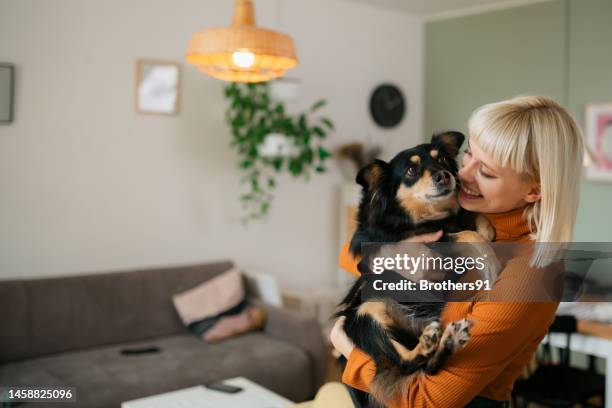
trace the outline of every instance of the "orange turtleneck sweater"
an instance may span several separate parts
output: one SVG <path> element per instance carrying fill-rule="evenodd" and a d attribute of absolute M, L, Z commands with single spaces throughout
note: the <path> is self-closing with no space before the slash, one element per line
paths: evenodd
<path fill-rule="evenodd" d="M 462 407 L 478 396 L 500 401 L 509 400 L 513 384 L 533 355 L 554 319 L 558 302 L 456 302 L 447 304 L 441 317 L 444 324 L 466 318 L 475 322 L 471 330 L 471 340 L 465 347 L 453 354 L 440 371 L 434 375 L 421 375 L 413 378 L 403 399 L 397 398 L 386 403 L 389 408 L 414 407 Z M 485 214 L 496 229 L 496 242 L 530 242 L 529 228 L 522 216 L 522 208 L 500 214 Z M 367 392 L 376 370 L 374 361 L 356 346 L 350 355 L 341 380 L 349 386 Z M 507 263 L 501 275 L 493 286 L 492 293 L 502 288 L 528 284 L 530 273 L 534 271 L 528 264 L 528 259 L 514 259 Z M 358 259 L 353 258 L 346 243 L 340 255 L 340 266 L 352 274 L 359 276 L 357 268 Z"/>

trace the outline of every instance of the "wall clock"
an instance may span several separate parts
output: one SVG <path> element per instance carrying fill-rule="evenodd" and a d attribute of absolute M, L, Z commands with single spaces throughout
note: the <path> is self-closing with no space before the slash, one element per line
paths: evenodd
<path fill-rule="evenodd" d="M 390 84 L 382 84 L 375 88 L 370 98 L 370 112 L 376 124 L 384 128 L 391 128 L 397 126 L 402 120 L 405 114 L 407 104 L 402 92 L 397 86 Z"/>

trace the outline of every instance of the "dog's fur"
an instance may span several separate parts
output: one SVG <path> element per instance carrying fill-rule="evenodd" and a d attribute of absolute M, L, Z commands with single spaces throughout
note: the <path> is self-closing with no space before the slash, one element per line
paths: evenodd
<path fill-rule="evenodd" d="M 445 303 L 401 303 L 388 298 L 363 300 L 361 296 L 371 259 L 385 243 L 395 243 L 413 236 L 443 230 L 442 242 L 482 242 L 494 240 L 494 230 L 485 218 L 463 211 L 457 202 L 458 185 L 456 156 L 465 138 L 460 132 L 447 132 L 432 136 L 431 142 L 400 152 L 389 163 L 377 160 L 360 170 L 356 180 L 363 188 L 358 214 L 358 226 L 350 244 L 351 253 L 362 258 L 358 268 L 362 274 L 341 303 L 335 316 L 346 316 L 344 329 L 355 345 L 371 356 L 376 364 L 377 370 L 369 395 L 380 404 L 407 389 L 407 383 L 418 373 L 435 374 L 453 352 L 464 346 L 469 340 L 470 321 L 463 320 L 449 324 L 444 330 L 439 319 Z M 362 252 L 363 243 L 381 243 L 378 247 Z"/>

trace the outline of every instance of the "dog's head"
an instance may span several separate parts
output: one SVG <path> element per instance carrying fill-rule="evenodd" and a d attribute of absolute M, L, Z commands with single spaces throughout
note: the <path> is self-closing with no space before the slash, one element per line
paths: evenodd
<path fill-rule="evenodd" d="M 408 223 L 415 226 L 430 221 L 443 219 L 457 212 L 459 208 L 457 200 L 458 183 L 456 157 L 465 138 L 463 134 L 458 132 L 447 132 L 433 135 L 430 143 L 420 145 L 400 152 L 388 163 L 381 160 L 377 160 L 360 170 L 355 181 L 363 187 L 363 199 L 360 211 L 368 214 L 360 214 L 361 220 L 371 224 L 378 222 L 399 226 Z"/>

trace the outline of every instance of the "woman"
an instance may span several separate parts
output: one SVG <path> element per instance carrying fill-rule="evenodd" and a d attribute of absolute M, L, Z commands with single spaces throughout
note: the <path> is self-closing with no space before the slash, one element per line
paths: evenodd
<path fill-rule="evenodd" d="M 548 97 L 519 97 L 483 106 L 474 112 L 469 122 L 469 139 L 459 176 L 461 183 L 459 202 L 464 209 L 485 214 L 496 229 L 496 242 L 566 242 L 571 241 L 578 201 L 583 151 L 582 135 L 576 123 L 565 109 Z M 476 322 L 471 330 L 471 339 L 465 348 L 455 353 L 436 376 L 416 376 L 409 384 L 404 394 L 387 403 L 389 407 L 430 407 L 503 406 L 509 400 L 513 384 L 533 355 L 554 318 L 558 302 L 463 302 L 447 304 L 442 317 L 444 324 L 466 318 Z M 348 385 L 366 392 L 375 374 L 375 364 L 369 356 L 354 346 L 343 330 L 343 321 L 338 319 L 329 337 L 337 350 L 348 359 L 342 381 Z M 493 287 L 493 292 L 504 287 L 529 283 L 530 272 L 547 265 L 541 249 L 526 262 L 509 262 Z M 356 261 L 345 246 L 340 256 L 340 266 L 357 275 Z M 439 233 L 412 238 L 412 242 L 430 242 L 439 239 Z"/>

